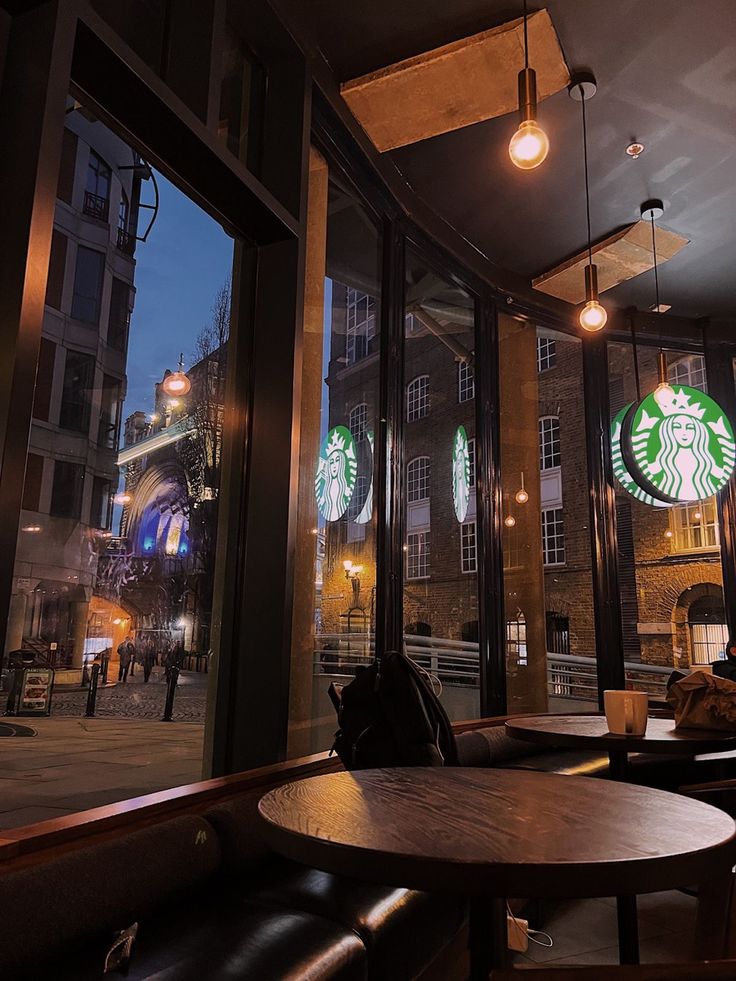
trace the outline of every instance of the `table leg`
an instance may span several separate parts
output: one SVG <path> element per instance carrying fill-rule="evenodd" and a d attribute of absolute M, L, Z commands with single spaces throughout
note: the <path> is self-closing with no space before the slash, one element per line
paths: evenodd
<path fill-rule="evenodd" d="M 620 964 L 634 965 L 639 964 L 639 949 L 637 903 L 636 896 L 617 896 L 618 939 L 619 945 L 619 960 Z"/>
<path fill-rule="evenodd" d="M 628 778 L 628 754 L 624 751 L 609 751 L 609 772 L 612 780 L 625 782 Z"/>
<path fill-rule="evenodd" d="M 700 883 L 698 889 L 698 903 L 694 947 L 694 960 L 719 959 L 730 955 L 728 934 L 730 921 L 736 896 L 734 896 L 734 876 L 730 870 L 725 874 L 713 877 L 709 881 Z"/>
<path fill-rule="evenodd" d="M 487 981 L 491 969 L 507 967 L 508 963 L 508 937 L 505 899 L 472 898 L 470 902 L 469 927 L 470 981 Z"/>

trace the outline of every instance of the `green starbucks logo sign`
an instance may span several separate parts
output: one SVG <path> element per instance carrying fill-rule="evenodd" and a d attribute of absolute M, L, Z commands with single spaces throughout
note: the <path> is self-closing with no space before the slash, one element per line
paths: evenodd
<path fill-rule="evenodd" d="M 315 482 L 315 495 L 319 511 L 326 521 L 337 521 L 347 509 L 355 487 L 357 471 L 357 461 L 355 445 L 352 435 L 346 427 L 338 425 L 328 432 L 322 444 L 318 461 Z"/>
<path fill-rule="evenodd" d="M 676 385 L 651 394 L 628 409 L 623 419 L 621 441 L 624 465 L 638 486 L 646 493 L 668 504 L 702 500 L 713 495 L 724 486 L 733 471 L 736 460 L 736 444 L 732 427 L 721 407 L 709 396 L 693 388 Z"/>
<path fill-rule="evenodd" d="M 452 463 L 452 485 L 454 509 L 458 521 L 462 523 L 465 519 L 467 513 L 470 493 L 470 464 L 468 440 L 464 426 L 459 426 L 455 433 L 453 444 Z"/>
<path fill-rule="evenodd" d="M 645 504 L 656 507 L 665 508 L 670 505 L 647 494 L 635 481 L 625 466 L 621 442 L 622 424 L 627 412 L 631 407 L 631 403 L 617 413 L 611 424 L 611 441 L 612 467 L 614 475 L 622 487 L 637 500 Z"/>

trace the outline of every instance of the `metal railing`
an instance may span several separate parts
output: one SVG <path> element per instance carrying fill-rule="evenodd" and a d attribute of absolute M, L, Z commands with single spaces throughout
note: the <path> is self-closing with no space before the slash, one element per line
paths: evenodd
<path fill-rule="evenodd" d="M 137 240 L 135 235 L 122 228 L 118 227 L 117 232 L 117 242 L 116 242 L 118 250 L 131 257 L 134 255 Z"/>
<path fill-rule="evenodd" d="M 443 684 L 455 687 L 476 687 L 479 681 L 479 649 L 477 643 L 414 635 L 404 635 L 405 652 L 420 665 L 439 677 Z M 316 636 L 317 648 L 314 652 L 314 673 L 352 678 L 359 667 L 370 664 L 374 655 L 374 637 L 366 633 L 323 633 Z M 547 653 L 548 694 L 553 697 L 596 703 L 598 696 L 596 660 L 590 657 Z M 663 698 L 666 692 L 666 682 L 673 669 L 671 667 L 624 662 L 627 688 L 647 692 L 654 697 Z"/>
<path fill-rule="evenodd" d="M 103 221 L 107 221 L 109 216 L 109 199 L 101 196 L 89 191 L 85 191 L 83 206 L 83 212 L 87 215 Z"/>

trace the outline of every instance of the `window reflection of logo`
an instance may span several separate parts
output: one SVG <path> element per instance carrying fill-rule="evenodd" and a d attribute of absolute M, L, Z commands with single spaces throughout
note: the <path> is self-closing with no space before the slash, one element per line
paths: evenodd
<path fill-rule="evenodd" d="M 367 524 L 371 521 L 373 509 L 373 463 L 374 435 L 372 431 L 366 431 L 366 438 L 369 449 L 367 455 L 368 461 L 369 479 L 368 488 L 363 505 L 355 520 L 355 524 Z"/>
<path fill-rule="evenodd" d="M 327 521 L 336 521 L 345 513 L 354 490 L 357 471 L 357 463 L 354 440 L 348 429 L 343 426 L 336 426 L 328 432 L 322 444 L 318 461 L 315 483 L 315 494 L 319 511 Z"/>
<path fill-rule="evenodd" d="M 454 509 L 458 521 L 462 523 L 465 519 L 467 513 L 470 493 L 470 464 L 468 440 L 464 426 L 459 426 L 455 433 L 453 444 L 452 465 L 452 482 Z"/>
<path fill-rule="evenodd" d="M 720 406 L 710 397 L 695 389 L 675 385 L 670 394 L 651 394 L 627 411 L 623 424 L 622 446 L 625 465 L 638 485 L 646 492 L 667 503 L 702 500 L 711 496 L 724 486 L 732 472 L 736 461 L 736 443 L 731 425 Z"/>
<path fill-rule="evenodd" d="M 612 466 L 614 475 L 624 489 L 636 499 L 650 506 L 665 508 L 671 505 L 655 498 L 646 492 L 636 483 L 624 464 L 621 445 L 622 423 L 625 416 L 632 404 L 628 404 L 613 419 L 611 425 L 611 444 Z"/>

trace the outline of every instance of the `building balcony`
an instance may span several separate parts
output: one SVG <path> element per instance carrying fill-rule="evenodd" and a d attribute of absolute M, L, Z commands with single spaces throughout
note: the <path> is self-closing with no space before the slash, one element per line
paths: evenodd
<path fill-rule="evenodd" d="M 89 191 L 85 191 L 83 207 L 83 213 L 89 216 L 105 222 L 108 222 L 109 212 L 109 199 L 100 196 Z"/>
<path fill-rule="evenodd" d="M 127 255 L 131 257 L 134 255 L 136 243 L 136 239 L 135 235 L 130 233 L 122 228 L 117 228 L 117 249 Z"/>

